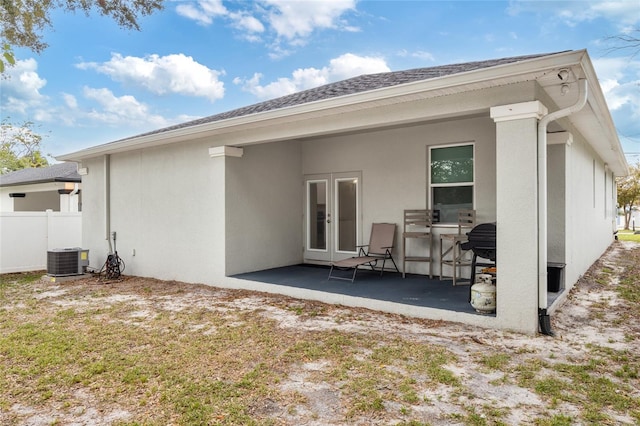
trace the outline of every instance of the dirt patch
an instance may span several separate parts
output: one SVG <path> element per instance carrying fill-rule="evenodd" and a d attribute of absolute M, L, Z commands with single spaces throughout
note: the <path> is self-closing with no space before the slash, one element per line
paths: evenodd
<path fill-rule="evenodd" d="M 68 309 L 70 315 L 93 313 L 92 320 L 121 323 L 128 330 L 156 327 L 161 318 L 167 333 L 177 326 L 188 339 L 208 339 L 220 335 L 221 330 L 240 329 L 257 318 L 273 324 L 291 341 L 278 354 L 290 354 L 271 366 L 271 390 L 265 389 L 242 408 L 244 415 L 259 424 L 314 425 L 364 424 L 639 424 L 640 412 L 623 404 L 639 402 L 638 361 L 640 342 L 637 318 L 627 319 L 637 308 L 619 296 L 618 286 L 629 266 L 640 259 L 640 245 L 618 242 L 580 279 L 562 308 L 552 316 L 552 327 L 557 336 L 530 336 L 439 321 L 424 320 L 273 295 L 133 277 L 109 283 L 88 279 L 53 285 L 45 281 L 32 284 L 30 297 L 10 297 L 17 289 L 7 290 L 0 308 L 0 315 L 19 313 L 27 321 L 37 321 L 37 316 Z M 106 397 L 88 381 L 71 386 L 65 398 L 39 404 L 20 402 L 15 393 L 1 400 L 0 419 L 1 424 L 30 425 L 66 424 L 83 425 L 129 424 L 170 420 L 175 424 L 243 424 L 227 412 L 210 414 L 206 420 L 189 422 L 178 411 L 154 418 L 153 410 L 162 405 L 162 397 L 149 390 L 161 387 L 159 378 L 151 376 L 140 383 L 139 393 L 146 403 L 121 402 L 109 391 Z M 444 362 L 443 378 L 434 381 L 416 367 L 416 357 L 398 352 L 394 358 L 382 358 L 382 347 L 392 347 L 395 341 L 407 344 L 446 349 L 452 360 Z M 618 404 L 614 397 L 598 406 L 600 413 L 589 413 L 591 404 L 579 400 L 588 390 L 581 389 L 579 374 L 604 376 L 626 399 Z M 353 338 L 353 356 L 345 362 L 338 353 L 331 356 L 311 353 L 314 336 L 325 336 L 329 332 L 342 339 Z M 356 388 L 355 378 L 366 368 L 379 368 L 379 372 L 365 377 L 396 378 Z M 363 389 L 376 391 L 382 401 L 374 399 L 371 407 L 359 404 L 368 397 Z M 15 368 L 0 347 L 4 373 Z M 227 380 L 222 369 L 214 374 L 218 384 Z M 385 339 L 378 345 L 366 341 L 366 336 Z M 38 303 L 40 314 L 29 311 L 29 303 Z M 215 314 L 221 320 L 213 323 L 207 313 Z M 571 366 L 585 366 L 584 371 L 574 372 Z M 124 386 L 129 397 L 136 391 Z M 559 391 L 576 396 L 565 398 Z M 593 365 L 595 359 L 607 365 Z M 310 355 L 299 355 L 307 349 Z"/>

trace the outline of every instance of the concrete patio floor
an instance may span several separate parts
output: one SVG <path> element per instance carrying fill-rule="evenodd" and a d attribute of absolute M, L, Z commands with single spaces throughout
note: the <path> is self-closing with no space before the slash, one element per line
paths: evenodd
<path fill-rule="evenodd" d="M 332 279 L 328 279 L 329 267 L 316 265 L 302 264 L 234 275 L 233 278 L 337 294 L 428 308 L 440 309 L 450 311 L 488 316 L 477 312 L 469 303 L 469 285 L 464 281 L 453 287 L 451 278 L 440 279 L 436 275 L 431 279 L 425 275 L 407 274 L 404 279 L 401 273 L 391 272 L 385 272 L 381 277 L 379 272 L 374 272 L 368 269 L 359 269 L 354 282 Z M 558 292 L 548 292 L 548 300 L 550 306 L 563 291 Z M 342 276 L 351 277 L 351 271 L 342 272 Z"/>
<path fill-rule="evenodd" d="M 468 302 L 469 296 L 469 284 L 459 284 L 454 287 L 451 279 L 439 280 L 437 276 L 432 279 L 422 275 L 407 274 L 405 279 L 400 273 L 392 272 L 386 272 L 380 277 L 380 273 L 365 269 L 360 269 L 353 283 L 344 280 L 328 279 L 329 267 L 314 265 L 296 265 L 234 275 L 233 278 L 300 288 L 344 295 L 366 298 L 403 304 L 469 313 L 477 313 Z M 342 276 L 350 277 L 352 272 L 342 272 Z"/>

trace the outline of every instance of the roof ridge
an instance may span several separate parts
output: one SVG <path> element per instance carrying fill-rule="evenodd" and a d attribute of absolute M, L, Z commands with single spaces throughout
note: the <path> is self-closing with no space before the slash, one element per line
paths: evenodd
<path fill-rule="evenodd" d="M 440 65 L 379 73 L 365 74 L 307 89 L 264 101 L 162 128 L 120 139 L 106 144 L 116 143 L 140 137 L 147 136 L 218 121 L 299 105 L 332 98 L 384 88 L 412 82 L 431 79 L 486 68 L 569 52 L 568 50 L 558 52 L 523 55 L 493 59 Z"/>

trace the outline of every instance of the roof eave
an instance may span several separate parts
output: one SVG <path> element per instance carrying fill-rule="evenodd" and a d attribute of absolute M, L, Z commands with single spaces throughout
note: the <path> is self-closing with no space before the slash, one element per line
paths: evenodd
<path fill-rule="evenodd" d="M 293 106 L 217 121 L 121 140 L 85 149 L 56 157 L 59 161 L 74 161 L 79 162 L 85 159 L 120 152 L 157 146 L 214 135 L 218 132 L 235 128 L 240 129 L 244 126 L 265 123 L 286 117 L 301 115 L 314 115 L 330 109 L 346 107 L 366 108 L 370 103 L 397 98 L 399 102 L 404 97 L 418 93 L 457 87 L 463 92 L 465 86 L 502 78 L 529 75 L 564 66 L 569 66 L 581 63 L 586 54 L 586 50 L 577 50 L 506 64 L 485 68 L 424 80 L 311 102 Z"/>
<path fill-rule="evenodd" d="M 615 168 L 617 175 L 623 176 L 629 174 L 629 166 L 621 146 L 616 128 L 605 98 L 600 85 L 597 84 L 590 87 L 588 100 L 596 113 L 597 117 L 602 117 L 600 123 L 607 135 L 607 146 L 600 147 L 603 149 L 611 149 L 615 153 L 620 166 Z M 588 82 L 599 82 L 598 78 L 592 63 L 587 54 L 585 54 L 580 63 Z M 597 90 L 592 89 L 597 88 Z"/>
<path fill-rule="evenodd" d="M 8 183 L 4 183 L 0 184 L 0 187 L 10 187 L 17 186 L 32 185 L 48 183 L 81 183 L 81 179 L 75 178 L 51 178 L 51 179 L 24 181 Z"/>

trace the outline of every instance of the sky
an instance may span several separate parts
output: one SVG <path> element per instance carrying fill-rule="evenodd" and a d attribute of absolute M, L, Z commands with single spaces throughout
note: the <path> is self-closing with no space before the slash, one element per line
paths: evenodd
<path fill-rule="evenodd" d="M 614 49 L 626 45 L 611 38 L 628 33 L 640 38 L 640 18 L 640 0 L 599 1 L 437 1 L 309 0 L 289 1 L 271 0 L 249 1 L 202 0 L 198 1 L 166 1 L 164 10 L 139 19 L 141 31 L 121 29 L 112 19 L 95 14 L 53 12 L 51 29 L 43 33 L 49 47 L 39 55 L 25 49 L 14 49 L 18 62 L 0 82 L 0 115 L 16 125 L 29 120 L 43 137 L 42 152 L 53 157 L 149 131 L 230 110 L 362 74 L 400 70 L 522 55 L 588 49 L 629 163 L 640 162 L 640 54 L 637 49 Z"/>

